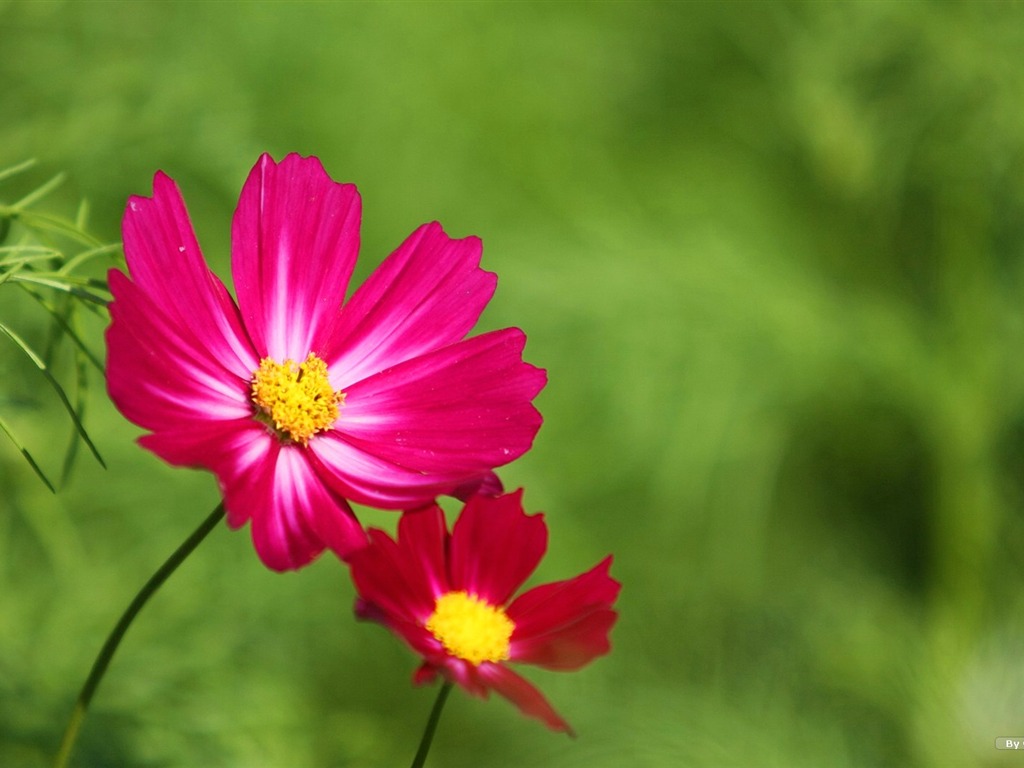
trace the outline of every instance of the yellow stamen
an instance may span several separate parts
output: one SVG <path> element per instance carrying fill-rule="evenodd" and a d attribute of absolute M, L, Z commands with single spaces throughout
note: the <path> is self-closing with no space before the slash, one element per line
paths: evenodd
<path fill-rule="evenodd" d="M 509 658 L 510 639 L 515 626 L 507 616 L 502 608 L 493 606 L 474 595 L 461 591 L 447 592 L 436 599 L 434 611 L 425 624 L 426 628 L 441 642 L 449 653 L 477 665 L 484 661 L 498 662 Z"/>
<path fill-rule="evenodd" d="M 262 359 L 258 370 L 254 373 L 251 390 L 252 399 L 257 409 L 256 418 L 274 429 L 283 442 L 305 445 L 314 434 L 327 429 L 338 419 L 340 405 L 344 402 L 344 393 L 334 391 L 328 378 L 326 362 L 311 352 L 303 363 L 297 365 L 291 358 L 279 363 L 269 357 Z"/>

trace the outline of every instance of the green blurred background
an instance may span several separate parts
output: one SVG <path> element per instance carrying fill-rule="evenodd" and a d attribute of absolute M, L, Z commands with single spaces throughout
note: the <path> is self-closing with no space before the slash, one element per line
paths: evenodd
<path fill-rule="evenodd" d="M 996 737 L 1024 737 L 1024 110 L 1024 7 L 1019 3 L 447 3 L 0 2 L 0 168 L 34 156 L 40 165 L 0 186 L 8 203 L 60 170 L 68 180 L 42 207 L 68 216 L 86 198 L 94 234 L 115 241 L 126 196 L 149 193 L 157 168 L 179 181 L 209 261 L 226 277 L 230 217 L 243 179 L 260 152 L 317 154 L 334 178 L 358 183 L 364 202 L 362 277 L 419 223 L 438 218 L 453 236 L 481 235 L 485 267 L 501 275 L 484 327 L 523 326 L 529 360 L 550 370 L 550 384 L 538 401 L 546 420 L 533 451 L 502 473 L 508 487 L 525 486 L 528 508 L 547 511 L 552 543 L 537 580 L 567 578 L 612 552 L 623 589 L 612 655 L 575 674 L 526 671 L 580 733 L 576 741 L 552 734 L 502 701 L 452 696 L 431 755 L 431 766 L 780 766 L 1003 766 L 1024 758 L 993 748 Z M 79 743 L 76 766 L 398 767 L 409 763 L 434 693 L 409 686 L 415 658 L 381 628 L 353 622 L 347 572 L 329 556 L 297 574 L 275 575 L 261 566 L 245 533 L 219 528 L 174 576 L 135 623 L 99 692 Z M 0 443 L 0 766 L 46 766 L 87 669 L 111 625 L 145 579 L 218 501 L 210 475 L 167 468 L 132 442 L 139 433 L 110 407 L 94 374 L 84 421 L 110 466 L 105 472 L 83 450 L 68 483 L 52 496 L 10 444 Z M 14 346 L 0 338 L 0 409 L 47 471 L 57 475 L 70 427 L 53 394 Z M 0 317 L 33 342 L 46 338 L 46 316 L 0 284 Z M 86 341 L 102 356 L 102 318 L 85 319 Z M 365 521 L 389 528 L 395 515 L 369 511 Z"/>

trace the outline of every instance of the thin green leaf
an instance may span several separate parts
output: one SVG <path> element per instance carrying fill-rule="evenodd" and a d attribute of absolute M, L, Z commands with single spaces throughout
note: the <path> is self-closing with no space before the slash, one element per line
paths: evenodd
<path fill-rule="evenodd" d="M 41 356 L 48 367 L 53 365 L 54 358 L 67 328 L 67 320 L 70 316 L 73 305 L 73 301 L 67 294 L 59 296 L 59 306 L 53 306 L 54 311 L 50 312 L 54 321 L 49 325 L 45 347 Z M 22 282 L 21 287 L 25 287 Z M 76 412 L 80 412 L 76 407 Z"/>
<path fill-rule="evenodd" d="M 72 316 L 76 305 L 69 303 L 60 308 L 56 307 L 40 294 L 25 284 L 20 284 L 21 288 L 27 293 L 49 313 L 62 332 L 71 340 L 77 349 L 77 352 L 87 360 L 102 374 L 104 373 L 104 365 L 96 355 L 90 350 L 76 330 L 71 325 Z M 59 341 L 59 335 L 53 335 L 48 343 L 48 347 L 52 345 L 54 349 Z M 50 350 L 48 349 L 45 359 L 50 360 Z"/>
<path fill-rule="evenodd" d="M 80 287 L 69 283 L 76 282 L 82 284 L 96 285 L 98 287 L 106 287 L 102 281 L 71 280 L 63 276 L 57 279 L 41 277 L 38 273 L 13 275 L 11 279 L 17 282 L 29 283 L 44 286 L 67 293 L 77 298 L 103 306 L 107 306 L 110 303 L 108 299 L 98 296 Z"/>
<path fill-rule="evenodd" d="M 117 242 L 95 247 L 82 252 L 67 260 L 63 266 L 58 270 L 58 274 L 64 274 L 71 271 L 90 259 L 111 253 L 116 253 L 120 251 L 121 247 L 121 243 Z"/>
<path fill-rule="evenodd" d="M 76 409 L 79 415 L 84 419 L 86 408 L 89 379 L 87 374 L 86 359 L 92 360 L 91 356 L 81 354 L 81 347 L 75 355 L 76 397 Z M 64 457 L 61 473 L 61 486 L 66 485 L 78 453 L 80 442 L 72 431 Z M 68 327 L 67 332 L 73 336 L 73 332 Z"/>
<path fill-rule="evenodd" d="M 6 422 L 0 416 L 0 428 L 7 436 L 17 449 L 22 455 L 36 474 L 52 493 L 56 493 L 55 487 L 51 482 L 26 448 L 21 443 L 14 434 Z"/>
<path fill-rule="evenodd" d="M 40 247 L 30 250 L 26 248 L 18 247 L 16 251 L 11 248 L 6 249 L 0 246 L 0 254 L 10 251 L 10 255 L 0 258 L 0 267 L 12 264 L 25 264 L 49 260 L 60 256 L 59 252 L 54 251 L 51 249 Z M 27 255 L 16 255 L 19 253 L 27 253 Z"/>
<path fill-rule="evenodd" d="M 42 373 L 57 394 L 73 422 L 79 435 L 86 444 L 100 465 L 106 468 L 105 463 L 89 436 L 69 400 L 64 390 L 49 370 L 44 362 L 19 335 L 2 323 L 0 323 L 0 331 L 6 335 L 23 351 Z"/>
<path fill-rule="evenodd" d="M 74 223 L 60 217 L 16 208 L 12 206 L 0 206 L 0 217 L 5 215 L 15 218 L 25 227 L 32 230 L 38 235 L 44 233 L 57 233 L 77 242 L 90 247 L 104 245 L 99 239 L 77 228 Z"/>
<path fill-rule="evenodd" d="M 29 159 L 18 164 L 4 169 L 0 169 L 0 181 L 2 181 L 26 170 L 34 166 L 38 162 L 34 159 Z"/>
<path fill-rule="evenodd" d="M 51 192 L 63 183 L 65 179 L 65 173 L 58 173 L 48 181 L 13 204 L 11 208 L 18 210 L 26 208 L 35 202 L 41 199 Z"/>
<path fill-rule="evenodd" d="M 87 201 L 83 199 L 80 203 L 75 219 L 75 226 L 80 230 L 85 231 L 87 224 L 90 207 Z"/>
<path fill-rule="evenodd" d="M 6 282 L 15 276 L 22 268 L 23 264 L 16 264 L 10 269 L 0 274 L 0 284 Z"/>

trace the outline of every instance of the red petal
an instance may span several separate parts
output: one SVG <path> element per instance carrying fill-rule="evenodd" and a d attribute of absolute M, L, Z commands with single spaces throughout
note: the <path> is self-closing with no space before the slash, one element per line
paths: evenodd
<path fill-rule="evenodd" d="M 526 715 L 540 720 L 553 730 L 574 735 L 570 726 L 551 706 L 544 697 L 534 686 L 511 670 L 503 665 L 485 662 L 477 668 L 480 678 L 495 691 L 512 702 Z"/>
<path fill-rule="evenodd" d="M 424 663 L 416 670 L 413 676 L 413 681 L 414 685 L 421 686 L 433 683 L 437 678 L 438 674 L 438 670 L 428 663 Z"/>
<path fill-rule="evenodd" d="M 517 662 L 530 663 L 553 669 L 576 669 L 609 651 L 608 634 L 618 615 L 611 609 L 621 586 L 607 574 L 613 558 L 609 557 L 589 571 L 573 579 L 539 586 L 518 597 L 507 609 L 507 614 L 515 625 L 510 651 L 511 658 Z"/>
<path fill-rule="evenodd" d="M 336 183 L 330 178 L 317 158 L 289 154 L 277 165 L 268 154 L 261 157 L 244 184 L 232 224 L 232 269 L 236 292 L 247 329 L 260 356 L 270 356 L 280 362 L 287 358 L 302 362 L 311 351 L 323 356 L 358 255 L 361 203 L 354 185 Z"/>
<path fill-rule="evenodd" d="M 542 514 L 527 516 L 523 510 L 521 502 L 522 490 L 497 497 L 475 496 L 469 500 L 453 528 L 450 550 L 450 571 L 453 588 L 466 590 L 485 599 L 493 605 L 504 605 L 534 570 L 547 548 L 547 530 Z"/>
<path fill-rule="evenodd" d="M 575 670 L 610 651 L 608 634 L 617 619 L 617 613 L 610 609 L 601 609 L 579 617 L 574 621 L 544 634 L 518 639 L 513 637 L 510 650 L 510 657 L 513 661 L 532 664 L 554 670 Z"/>
<path fill-rule="evenodd" d="M 446 558 L 449 535 L 443 511 L 436 503 L 424 508 L 405 512 L 399 520 L 397 534 L 399 543 L 410 564 L 415 564 L 415 571 L 409 576 L 426 584 L 433 598 L 443 594 L 449 590 L 446 563 Z M 434 608 L 433 603 L 430 607 L 430 613 Z"/>
<path fill-rule="evenodd" d="M 447 534 L 442 510 L 436 505 L 405 514 L 399 522 L 398 542 L 394 541 L 383 531 L 376 529 L 369 530 L 370 544 L 350 554 L 347 559 L 357 591 L 361 598 L 387 617 L 389 627 L 399 621 L 422 625 L 434 610 L 436 596 L 448 590 L 444 568 L 444 553 Z"/>
<path fill-rule="evenodd" d="M 475 478 L 454 489 L 451 495 L 464 502 L 475 495 L 496 496 L 501 495 L 504 489 L 502 482 L 495 472 L 490 471 L 477 478 Z"/>

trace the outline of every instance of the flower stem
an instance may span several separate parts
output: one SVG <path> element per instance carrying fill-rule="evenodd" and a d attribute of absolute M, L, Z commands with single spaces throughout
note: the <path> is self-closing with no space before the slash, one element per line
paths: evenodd
<path fill-rule="evenodd" d="M 124 635 L 134 619 L 149 599 L 188 556 L 203 540 L 224 516 L 224 506 L 221 502 L 199 526 L 173 553 L 145 584 L 129 605 L 108 636 L 98 655 L 80 692 L 54 762 L 54 768 L 66 768 L 90 703 Z"/>
<path fill-rule="evenodd" d="M 452 687 L 452 682 L 445 681 L 442 685 L 437 696 L 420 742 L 419 748 L 412 763 L 411 768 L 422 768 L 426 760 L 433 738 L 438 723 L 445 703 Z"/>

